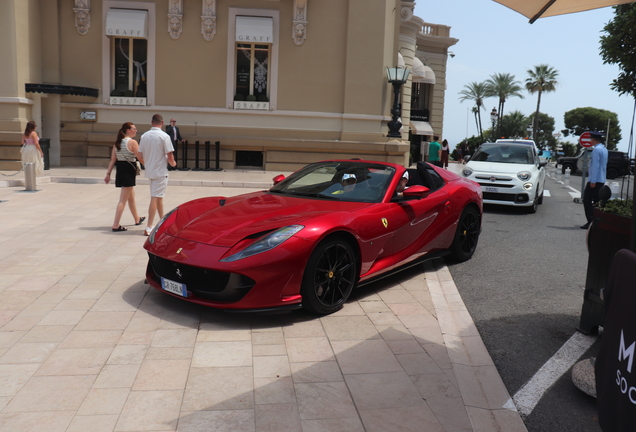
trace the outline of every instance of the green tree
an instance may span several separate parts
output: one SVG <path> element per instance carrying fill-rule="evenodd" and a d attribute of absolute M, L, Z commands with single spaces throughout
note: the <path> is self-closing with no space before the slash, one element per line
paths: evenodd
<path fill-rule="evenodd" d="M 564 156 L 568 157 L 575 156 L 578 152 L 580 146 L 574 143 L 568 142 L 562 142 L 561 144 L 563 149 L 562 151 L 564 155 Z"/>
<path fill-rule="evenodd" d="M 524 114 L 517 110 L 503 116 L 500 127 L 501 137 L 508 138 L 520 138 L 525 137 L 526 133 L 526 126 L 528 123 L 528 119 Z"/>
<path fill-rule="evenodd" d="M 532 94 L 537 93 L 537 105 L 534 117 L 533 128 L 533 138 L 536 143 L 539 127 L 538 122 L 540 118 L 539 114 L 540 110 L 541 97 L 543 92 L 550 92 L 555 91 L 558 83 L 558 71 L 546 64 L 541 64 L 537 66 L 534 66 L 534 70 L 531 69 L 527 70 L 528 76 L 525 83 L 526 90 L 527 90 Z"/>
<path fill-rule="evenodd" d="M 486 97 L 497 97 L 499 101 L 498 105 L 497 120 L 497 125 L 499 126 L 503 117 L 505 102 L 511 97 L 518 97 L 523 99 L 522 88 L 519 81 L 516 81 L 514 75 L 507 73 L 497 73 L 492 75 L 486 82 Z"/>
<path fill-rule="evenodd" d="M 486 83 L 473 82 L 464 86 L 464 90 L 458 93 L 461 95 L 460 102 L 462 102 L 466 100 L 474 102 L 476 110 L 474 108 L 473 112 L 476 117 L 478 132 L 483 140 L 483 132 L 481 118 L 481 110 L 484 104 L 484 100 L 486 96 Z"/>
<path fill-rule="evenodd" d="M 462 142 L 466 143 L 468 151 L 471 155 L 475 152 L 476 148 L 480 146 L 483 142 L 482 138 L 479 136 L 473 136 L 471 137 L 463 140 Z M 454 158 L 458 157 L 457 156 L 455 149 L 453 153 L 455 154 Z M 457 144 L 456 148 L 460 147 L 461 142 L 460 144 Z"/>
<path fill-rule="evenodd" d="M 610 111 L 591 107 L 577 108 L 569 111 L 564 114 L 564 123 L 566 128 L 562 131 L 565 136 L 573 135 L 579 136 L 584 132 L 590 130 L 604 131 L 606 135 L 606 144 L 608 149 L 612 150 L 616 149 L 617 144 L 622 138 L 619 124 L 617 114 Z M 607 130 L 609 120 L 609 132 Z"/>
<path fill-rule="evenodd" d="M 557 140 L 554 136 L 555 120 L 554 118 L 544 113 L 539 113 L 537 121 L 535 121 L 535 113 L 530 115 L 529 121 L 537 125 L 534 131 L 534 140 L 540 150 L 547 149 L 556 152 Z"/>
<path fill-rule="evenodd" d="M 636 26 L 633 25 L 636 21 L 636 4 L 633 3 L 616 6 L 614 8 L 615 16 L 603 29 L 604 34 L 600 39 L 600 52 L 605 64 L 618 64 L 620 72 L 617 78 L 612 81 L 611 88 L 616 91 L 621 95 L 626 94 L 636 98 Z"/>

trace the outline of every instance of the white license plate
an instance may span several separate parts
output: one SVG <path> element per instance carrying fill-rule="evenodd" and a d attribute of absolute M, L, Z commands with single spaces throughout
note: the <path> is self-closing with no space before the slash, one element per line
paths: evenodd
<path fill-rule="evenodd" d="M 484 187 L 484 191 L 487 192 L 496 192 L 494 193 L 498 192 L 498 188 L 492 187 Z"/>
<path fill-rule="evenodd" d="M 183 297 L 187 297 L 187 292 L 186 285 L 161 277 L 161 282 L 162 288 L 164 290 Z"/>

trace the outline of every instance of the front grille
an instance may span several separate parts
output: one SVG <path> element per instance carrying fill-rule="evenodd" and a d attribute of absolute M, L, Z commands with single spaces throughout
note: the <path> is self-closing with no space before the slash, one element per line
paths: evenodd
<path fill-rule="evenodd" d="M 480 183 L 479 182 L 480 186 L 487 187 L 507 188 L 512 188 L 516 186 L 513 184 L 508 184 L 490 183 Z"/>
<path fill-rule="evenodd" d="M 214 301 L 235 302 L 243 298 L 251 289 L 256 284 L 252 279 L 240 274 L 224 272 L 215 270 L 191 266 L 161 258 L 155 255 L 149 253 L 149 265 L 155 280 L 159 285 L 161 282 L 161 277 L 177 282 L 185 284 L 188 290 L 198 297 Z"/>
<path fill-rule="evenodd" d="M 483 200 L 502 201 L 506 201 L 518 203 L 525 203 L 529 201 L 528 194 L 523 193 L 519 194 L 507 194 L 501 193 L 483 192 Z"/>
<path fill-rule="evenodd" d="M 506 176 L 501 176 L 489 175 L 477 174 L 479 175 L 475 175 L 475 177 L 478 181 L 481 180 L 485 180 L 492 181 L 492 178 L 499 182 L 509 182 L 513 180 L 513 178 Z"/>
<path fill-rule="evenodd" d="M 224 290 L 230 277 L 230 273 L 216 271 L 208 269 L 190 266 L 164 259 L 149 253 L 150 260 L 155 273 L 162 277 L 178 282 L 183 283 L 190 288 L 201 290 L 208 292 L 220 292 Z"/>

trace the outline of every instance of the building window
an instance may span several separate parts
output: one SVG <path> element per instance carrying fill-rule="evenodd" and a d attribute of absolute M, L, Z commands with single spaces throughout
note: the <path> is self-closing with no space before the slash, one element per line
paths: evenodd
<path fill-rule="evenodd" d="M 147 43 L 147 39 L 123 38 L 116 38 L 112 38 L 113 44 L 112 57 L 112 75 L 111 96 L 118 97 L 147 98 Z"/>
<path fill-rule="evenodd" d="M 268 93 L 269 89 L 268 80 L 269 61 L 270 55 L 270 45 L 237 43 L 236 64 L 236 77 L 235 100 L 240 101 L 252 101 L 269 102 Z"/>
<path fill-rule="evenodd" d="M 153 86 L 155 75 L 154 69 L 155 61 L 154 51 L 155 47 L 155 10 L 153 5 L 147 2 L 112 0 L 103 0 L 103 11 L 104 37 L 102 47 L 102 66 L 103 76 L 102 81 L 105 99 L 104 103 L 112 105 L 137 105 L 142 106 L 151 105 L 154 98 L 154 91 Z"/>
<path fill-rule="evenodd" d="M 271 98 L 275 91 L 274 79 L 275 73 L 275 47 L 274 36 L 276 32 L 275 18 L 268 16 L 238 15 L 234 16 L 234 40 L 232 66 L 234 70 L 231 72 L 233 77 L 232 90 L 233 105 L 234 109 L 260 110 L 269 110 Z"/>
<path fill-rule="evenodd" d="M 412 85 L 412 109 L 421 110 L 428 110 L 429 106 L 430 96 L 432 86 L 430 84 L 415 82 Z"/>

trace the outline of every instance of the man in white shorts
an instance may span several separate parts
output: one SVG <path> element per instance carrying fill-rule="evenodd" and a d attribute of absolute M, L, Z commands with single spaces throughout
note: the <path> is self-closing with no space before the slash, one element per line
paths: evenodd
<path fill-rule="evenodd" d="M 151 197 L 148 214 L 147 226 L 143 234 L 147 236 L 152 232 L 155 213 L 159 214 L 159 221 L 163 218 L 164 214 L 163 201 L 168 182 L 168 174 L 167 163 L 174 167 L 177 165 L 173 155 L 174 149 L 170 136 L 161 129 L 164 123 L 163 118 L 159 113 L 152 116 L 152 125 L 151 129 L 143 134 L 139 143 L 139 149 L 137 157 L 145 167 L 145 177 L 150 179 L 150 185 Z"/>

